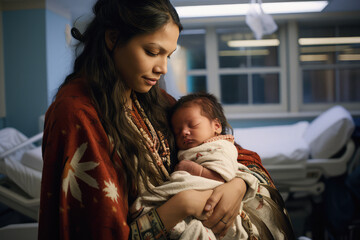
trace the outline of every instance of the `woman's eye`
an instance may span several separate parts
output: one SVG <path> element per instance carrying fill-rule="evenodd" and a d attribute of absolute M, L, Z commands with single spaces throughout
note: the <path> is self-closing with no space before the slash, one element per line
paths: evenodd
<path fill-rule="evenodd" d="M 154 53 L 154 52 L 147 50 L 146 49 L 146 53 L 150 56 L 154 57 L 158 55 L 158 53 Z"/>

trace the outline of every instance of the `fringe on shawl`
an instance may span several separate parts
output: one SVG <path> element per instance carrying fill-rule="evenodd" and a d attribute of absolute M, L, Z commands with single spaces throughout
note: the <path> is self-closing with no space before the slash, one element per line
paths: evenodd
<path fill-rule="evenodd" d="M 295 238 L 291 221 L 285 207 L 285 204 L 281 196 L 277 190 L 272 187 L 265 184 L 260 184 L 268 190 L 270 197 L 262 195 L 256 197 L 260 197 L 268 203 L 274 215 L 274 222 L 273 222 L 280 231 L 284 235 L 284 239 L 289 240 L 294 240 Z M 256 211 L 253 209 L 244 205 L 243 211 L 245 216 L 242 219 L 244 220 L 242 222 L 243 226 L 249 235 L 249 239 L 260 239 L 271 240 L 275 238 L 268 227 L 263 221 L 262 219 L 258 217 Z M 253 224 L 258 230 L 258 238 L 254 235 L 251 224 Z"/>

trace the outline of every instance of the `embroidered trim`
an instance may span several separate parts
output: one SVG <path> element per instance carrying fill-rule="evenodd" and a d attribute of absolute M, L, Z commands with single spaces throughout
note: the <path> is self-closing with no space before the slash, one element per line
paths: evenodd
<path fill-rule="evenodd" d="M 166 240 L 168 234 L 165 227 L 162 222 L 156 211 L 156 209 L 152 209 L 151 211 L 144 215 L 140 217 L 135 221 L 131 224 L 131 239 L 138 240 Z"/>
<path fill-rule="evenodd" d="M 132 93 L 131 97 L 134 103 L 134 113 L 138 112 L 143 120 L 145 124 L 145 126 L 138 121 L 132 114 L 129 109 L 125 108 L 127 119 L 131 126 L 138 132 L 142 139 L 146 147 L 148 148 L 155 167 L 161 175 L 162 181 L 165 181 L 169 179 L 169 174 L 164 164 L 165 163 L 170 167 L 170 149 L 167 140 L 160 131 L 156 131 L 149 120 L 145 112 L 137 99 L 136 94 Z"/>

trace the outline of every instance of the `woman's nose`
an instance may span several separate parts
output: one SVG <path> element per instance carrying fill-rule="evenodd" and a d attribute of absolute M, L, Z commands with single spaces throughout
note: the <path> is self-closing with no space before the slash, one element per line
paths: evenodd
<path fill-rule="evenodd" d="M 163 75 L 167 73 L 167 57 L 166 57 L 159 59 L 159 60 L 154 68 L 154 72 L 158 73 Z"/>

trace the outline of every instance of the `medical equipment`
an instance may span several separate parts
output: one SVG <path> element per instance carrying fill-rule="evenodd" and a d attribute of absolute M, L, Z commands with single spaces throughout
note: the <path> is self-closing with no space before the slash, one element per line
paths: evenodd
<path fill-rule="evenodd" d="M 38 213 L 40 198 L 40 189 L 42 164 L 41 147 L 34 144 L 42 139 L 42 132 L 30 138 L 28 138 L 16 129 L 10 128 L 0 129 L 0 173 L 2 176 L 0 179 L 0 202 L 29 217 L 35 220 L 38 220 Z"/>
<path fill-rule="evenodd" d="M 245 148 L 258 153 L 264 166 L 269 172 L 277 187 L 285 199 L 290 194 L 307 194 L 313 196 L 319 196 L 324 190 L 323 178 L 338 176 L 345 173 L 356 149 L 351 135 L 354 130 L 354 122 L 349 112 L 342 107 L 336 106 L 321 114 L 311 122 L 303 121 L 294 124 L 273 126 L 246 128 L 234 128 L 235 141 Z M 42 138 L 42 132 L 29 139 L 14 128 L 6 128 L 0 130 L 0 179 L 0 202 L 21 213 L 32 218 L 37 222 L 38 219 L 40 189 L 42 165 L 41 147 L 38 143 Z M 14 226 L 0 229 L 0 235 L 18 233 L 13 227 Z M 37 223 L 30 226 L 22 225 L 17 227 L 34 232 L 37 227 Z"/>
<path fill-rule="evenodd" d="M 280 192 L 286 195 L 291 192 L 294 193 L 304 193 L 312 195 L 320 195 L 324 190 L 324 184 L 320 179 L 338 176 L 346 172 L 348 163 L 353 157 L 355 150 L 355 145 L 351 137 L 355 127 L 354 122 L 349 112 L 344 108 L 340 106 L 334 106 L 321 114 L 311 122 L 303 121 L 293 124 L 286 125 L 244 128 L 234 128 L 235 141 L 245 148 L 258 153 L 262 160 L 263 165 L 269 172 Z"/>

